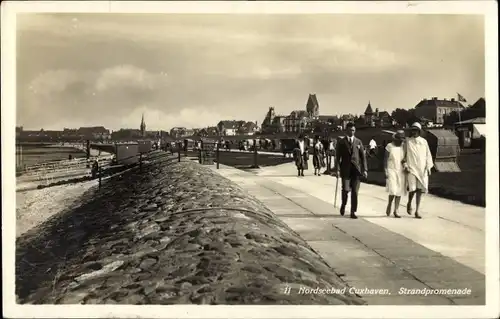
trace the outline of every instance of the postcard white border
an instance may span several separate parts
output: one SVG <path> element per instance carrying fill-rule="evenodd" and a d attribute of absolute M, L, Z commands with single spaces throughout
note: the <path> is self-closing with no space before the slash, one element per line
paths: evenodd
<path fill-rule="evenodd" d="M 158 2 L 136 1 L 111 2 L 99 1 L 29 1 L 25 2 L 2 2 L 2 76 L 1 80 L 2 152 L 2 184 L 3 294 L 3 308 L 5 317 L 38 318 L 139 318 L 325 318 L 369 318 L 373 317 L 396 318 L 492 318 L 499 316 L 499 248 L 498 157 L 498 30 L 497 3 L 493 1 L 377 2 L 248 2 L 244 1 L 196 2 Z M 14 285 L 15 235 L 15 141 L 15 115 L 16 95 L 15 51 L 16 13 L 54 12 L 151 13 L 218 13 L 261 14 L 347 13 L 366 14 L 382 13 L 393 14 L 479 14 L 485 16 L 486 88 L 485 96 L 487 103 L 487 166 L 486 251 L 487 305 L 483 306 L 204 306 L 198 305 L 144 306 L 86 305 L 76 306 L 56 305 L 15 305 Z"/>

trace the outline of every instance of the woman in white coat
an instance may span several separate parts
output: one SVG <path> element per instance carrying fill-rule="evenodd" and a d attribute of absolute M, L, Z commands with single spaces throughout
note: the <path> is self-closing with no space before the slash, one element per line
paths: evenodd
<path fill-rule="evenodd" d="M 386 180 L 386 190 L 389 194 L 387 207 L 386 211 L 386 215 L 390 217 L 392 204 L 394 200 L 394 209 L 393 214 L 395 218 L 400 218 L 398 211 L 401 198 L 406 192 L 406 175 L 403 164 L 404 156 L 404 152 L 403 145 L 405 137 L 404 131 L 398 130 L 393 136 L 393 141 L 386 146 L 384 165 Z"/>

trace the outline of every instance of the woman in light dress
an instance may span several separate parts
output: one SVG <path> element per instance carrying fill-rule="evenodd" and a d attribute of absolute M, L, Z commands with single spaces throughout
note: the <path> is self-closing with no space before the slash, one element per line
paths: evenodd
<path fill-rule="evenodd" d="M 315 136 L 313 143 L 313 157 L 314 175 L 321 176 L 321 169 L 325 166 L 324 159 L 324 148 L 319 136 Z"/>
<path fill-rule="evenodd" d="M 393 214 L 395 218 L 400 218 L 398 211 L 401 198 L 406 192 L 406 175 L 403 164 L 404 154 L 403 144 L 405 137 L 405 132 L 402 130 L 398 130 L 393 136 L 393 141 L 387 144 L 385 154 L 384 165 L 386 180 L 386 189 L 389 195 L 387 204 L 386 215 L 390 217 L 392 204 L 394 200 L 394 209 Z"/>
<path fill-rule="evenodd" d="M 294 150 L 293 153 L 299 177 L 304 176 L 304 170 L 308 170 L 308 162 L 309 156 L 308 151 L 308 147 L 303 133 L 300 133 L 296 142 L 296 145 Z"/>

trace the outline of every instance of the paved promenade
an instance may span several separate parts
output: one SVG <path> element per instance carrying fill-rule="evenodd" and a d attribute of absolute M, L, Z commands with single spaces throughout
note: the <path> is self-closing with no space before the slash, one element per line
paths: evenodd
<path fill-rule="evenodd" d="M 386 289 L 383 294 L 359 290 L 359 294 L 371 305 L 480 305 L 485 303 L 485 209 L 428 195 L 424 197 L 421 211 L 424 219 L 418 220 L 406 215 L 406 198 L 402 199 L 400 210 L 401 220 L 385 216 L 386 194 L 383 187 L 366 184 L 361 186 L 357 221 L 341 216 L 333 204 L 334 198 L 335 176 L 313 176 L 311 169 L 305 173 L 310 175 L 298 179 L 293 164 L 284 164 L 277 166 L 264 168 L 252 173 L 221 165 L 218 173 L 235 182 L 262 202 L 303 238 L 339 273 L 346 282 L 357 289 Z M 471 289 L 471 294 L 421 295 L 400 294 L 400 288 L 413 289 Z M 337 202 L 340 203 L 340 189 Z"/>

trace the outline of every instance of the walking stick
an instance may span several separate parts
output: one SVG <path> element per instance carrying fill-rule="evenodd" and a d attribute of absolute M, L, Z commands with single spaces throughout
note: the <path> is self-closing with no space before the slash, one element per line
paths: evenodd
<path fill-rule="evenodd" d="M 336 173 L 336 184 L 335 188 L 334 201 L 334 206 L 336 209 L 337 205 L 337 201 L 338 187 L 339 180 L 338 173 Z"/>

